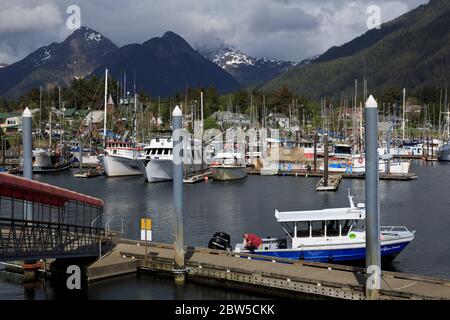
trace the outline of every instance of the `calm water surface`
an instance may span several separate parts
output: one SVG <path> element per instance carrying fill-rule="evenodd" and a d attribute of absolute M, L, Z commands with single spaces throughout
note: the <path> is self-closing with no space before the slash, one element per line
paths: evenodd
<path fill-rule="evenodd" d="M 243 233 L 249 232 L 264 236 L 284 236 L 283 231 L 274 218 L 274 210 L 306 210 L 348 206 L 347 191 L 350 187 L 358 202 L 364 202 L 364 180 L 343 179 L 338 191 L 334 193 L 319 193 L 314 190 L 318 178 L 248 176 L 245 180 L 230 182 L 209 181 L 185 186 L 185 245 L 206 246 L 214 231 L 225 231 L 231 235 L 233 244 L 240 242 Z M 397 258 L 389 268 L 396 271 L 450 278 L 450 164 L 444 163 L 427 164 L 417 160 L 410 169 L 419 175 L 419 179 L 412 181 L 380 181 L 381 225 L 404 225 L 411 230 L 416 230 L 416 238 Z M 74 179 L 70 170 L 63 173 L 48 175 L 36 175 L 34 179 L 104 199 L 106 215 L 117 215 L 111 222 L 111 228 L 120 231 L 122 227 L 122 216 L 125 237 L 136 239 L 140 238 L 139 219 L 143 217 L 153 218 L 153 240 L 157 242 L 173 242 L 172 183 L 149 184 L 141 177 Z M 193 284 L 188 284 L 192 290 L 181 290 L 174 287 L 172 280 L 146 276 L 132 276 L 100 282 L 90 288 L 89 299 L 125 298 L 136 299 L 198 299 L 259 298 L 257 296 Z M 0 281 L 0 298 L 29 298 L 21 285 L 3 277 Z M 34 289 L 36 299 L 52 299 L 51 288 Z"/>

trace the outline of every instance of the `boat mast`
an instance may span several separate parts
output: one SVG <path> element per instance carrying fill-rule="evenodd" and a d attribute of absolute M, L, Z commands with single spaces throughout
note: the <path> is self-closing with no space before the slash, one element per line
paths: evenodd
<path fill-rule="evenodd" d="M 62 151 L 63 138 L 62 129 L 62 117 L 63 117 L 61 105 L 61 88 L 62 87 L 58 86 L 58 101 L 59 119 L 59 127 L 60 141 L 60 145 Z"/>
<path fill-rule="evenodd" d="M 352 128 L 353 144 L 352 152 L 353 156 L 355 154 L 356 142 L 356 117 L 357 99 L 357 85 L 358 81 L 359 80 L 355 79 L 354 102 L 353 105 L 353 130 Z"/>
<path fill-rule="evenodd" d="M 137 117 L 137 103 L 136 84 L 136 74 L 134 71 L 134 80 L 133 84 L 134 98 L 134 123 L 133 128 L 134 126 L 134 131 L 133 135 L 135 144 L 137 141 L 138 136 Z"/>
<path fill-rule="evenodd" d="M 53 106 L 53 102 L 52 102 L 50 107 L 49 118 L 49 130 L 50 132 L 49 137 L 50 153 L 52 152 L 52 116 Z"/>
<path fill-rule="evenodd" d="M 105 69 L 105 81 L 104 100 L 104 127 L 103 131 L 104 139 L 104 148 L 106 148 L 106 133 L 107 115 L 107 100 L 108 82 L 108 69 Z"/>
<path fill-rule="evenodd" d="M 448 89 L 446 86 L 445 97 L 445 105 L 447 117 L 446 130 L 447 128 L 447 141 L 449 141 L 450 139 L 450 111 L 448 103 Z"/>
<path fill-rule="evenodd" d="M 40 92 L 39 109 L 39 134 L 40 138 L 44 137 L 42 135 L 41 124 L 42 116 L 42 86 L 40 86 Z"/>
<path fill-rule="evenodd" d="M 403 91 L 403 104 L 402 121 L 402 140 L 405 141 L 405 118 L 406 100 L 406 88 L 404 88 Z"/>
<path fill-rule="evenodd" d="M 201 105 L 201 166 L 203 169 L 203 164 L 204 160 L 203 155 L 203 139 L 204 121 L 204 100 L 203 91 L 201 91 L 201 97 L 200 95 Z"/>

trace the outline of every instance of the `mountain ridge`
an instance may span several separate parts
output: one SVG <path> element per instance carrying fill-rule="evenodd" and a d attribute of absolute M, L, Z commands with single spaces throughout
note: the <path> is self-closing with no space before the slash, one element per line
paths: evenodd
<path fill-rule="evenodd" d="M 16 97 L 30 89 L 37 88 L 41 85 L 47 87 L 60 85 L 64 86 L 69 84 L 75 78 L 82 78 L 88 76 L 96 66 L 100 65 L 102 59 L 109 53 L 118 49 L 114 43 L 95 30 L 86 27 L 82 27 L 76 30 L 63 41 L 59 43 L 54 42 L 49 45 L 41 47 L 28 55 L 23 59 L 15 63 L 0 69 L 0 95 Z"/>
<path fill-rule="evenodd" d="M 207 45 L 208 44 L 199 43 L 195 45 L 195 49 L 205 57 L 219 66 L 233 76 L 243 87 L 252 86 L 264 83 L 272 79 L 293 67 L 296 64 L 294 62 L 258 57 L 253 57 L 219 39 L 215 39 L 215 43 Z"/>
<path fill-rule="evenodd" d="M 449 1 L 435 0 L 426 5 L 422 5 L 411 11 L 387 23 L 382 25 L 382 29 L 387 26 L 401 26 L 385 35 L 380 39 L 373 39 L 373 43 L 359 50 L 351 46 L 353 40 L 341 46 L 341 48 L 352 48 L 353 52 L 349 55 L 341 56 L 345 49 L 333 58 L 328 51 L 308 65 L 294 68 L 283 75 L 265 84 L 261 89 L 270 91 L 285 86 L 297 93 L 307 93 L 314 98 L 325 96 L 340 95 L 343 90 L 352 87 L 355 78 L 361 78 L 365 75 L 368 80 L 368 85 L 371 90 L 380 91 L 389 87 L 399 87 L 414 88 L 426 85 L 438 85 L 443 80 L 443 76 L 450 73 L 450 5 Z M 364 40 L 368 33 L 355 39 Z"/>
<path fill-rule="evenodd" d="M 138 90 L 142 90 L 153 96 L 166 96 L 186 91 L 186 87 L 207 87 L 211 85 L 215 86 L 219 92 L 228 92 L 239 89 L 239 84 L 232 76 L 194 50 L 186 40 L 172 31 L 167 31 L 163 36 L 152 38 L 140 44 L 132 44 L 124 46 L 106 56 L 101 66 L 94 70 L 92 74 L 100 76 L 105 68 L 109 69 L 111 75 L 118 79 L 123 70 L 130 72 L 136 71 L 136 84 Z"/>

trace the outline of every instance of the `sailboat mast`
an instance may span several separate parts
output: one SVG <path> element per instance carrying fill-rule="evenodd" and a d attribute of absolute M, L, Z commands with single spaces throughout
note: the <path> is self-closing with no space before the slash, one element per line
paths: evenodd
<path fill-rule="evenodd" d="M 404 87 L 403 92 L 403 104 L 402 121 L 402 140 L 405 141 L 405 119 L 406 101 L 406 90 Z"/>
<path fill-rule="evenodd" d="M 104 101 L 104 127 L 103 131 L 104 139 L 104 148 L 106 148 L 106 133 L 107 115 L 107 101 L 108 83 L 108 69 L 105 69 L 105 82 Z"/>
<path fill-rule="evenodd" d="M 49 118 L 49 130 L 50 132 L 49 137 L 50 153 L 52 152 L 52 117 L 53 101 L 50 107 Z"/>
<path fill-rule="evenodd" d="M 204 98 L 202 90 L 201 93 L 201 97 L 200 95 L 201 105 L 201 165 L 203 169 L 203 164 L 204 160 L 203 155 L 203 139 L 204 121 Z"/>
<path fill-rule="evenodd" d="M 42 111 L 42 86 L 40 86 L 40 91 L 39 108 L 39 125 L 38 123 L 39 129 L 39 136 L 42 137 L 41 125 Z"/>
<path fill-rule="evenodd" d="M 353 113 L 353 126 L 352 130 L 353 142 L 353 146 L 352 151 L 353 149 L 353 154 L 356 147 L 356 121 L 357 97 L 357 85 L 358 81 L 359 80 L 355 79 L 355 87 L 354 94 Z"/>

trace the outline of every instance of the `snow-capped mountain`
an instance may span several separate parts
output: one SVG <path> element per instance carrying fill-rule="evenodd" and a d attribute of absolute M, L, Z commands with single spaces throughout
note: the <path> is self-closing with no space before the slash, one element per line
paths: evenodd
<path fill-rule="evenodd" d="M 8 64 L 4 63 L 0 63 L 0 68 L 3 68 L 8 66 Z"/>
<path fill-rule="evenodd" d="M 295 64 L 296 67 L 306 65 L 314 62 L 314 60 L 315 60 L 321 56 L 322 55 L 318 54 L 313 56 L 312 56 L 301 61 Z"/>
<path fill-rule="evenodd" d="M 143 43 L 126 45 L 105 57 L 103 64 L 94 70 L 93 74 L 101 78 L 107 66 L 110 73 L 115 79 L 119 79 L 123 70 L 136 71 L 135 77 L 137 90 L 143 90 L 148 94 L 155 97 L 159 96 L 165 97 L 186 91 L 186 86 L 195 88 L 213 86 L 221 93 L 234 91 L 239 89 L 240 85 L 230 74 L 194 50 L 186 40 L 176 33 L 169 31 L 160 37 L 155 37 Z"/>
<path fill-rule="evenodd" d="M 47 46 L 41 47 L 20 61 L 0 69 L 0 94 L 8 96 L 17 96 L 32 88 L 61 85 L 62 86 L 69 85 L 73 79 L 86 77 L 92 73 L 92 71 L 100 65 L 107 54 L 115 51 L 119 48 L 108 39 L 96 31 L 86 27 L 82 27 L 76 30 L 61 43 L 53 43 Z"/>
<path fill-rule="evenodd" d="M 207 43 L 198 43 L 194 48 L 205 57 L 225 70 L 238 80 L 242 86 L 250 86 L 260 84 L 269 81 L 294 66 L 293 62 L 271 59 L 260 57 L 251 57 L 240 50 L 230 45 L 219 39 L 216 39 L 215 41 Z"/>

